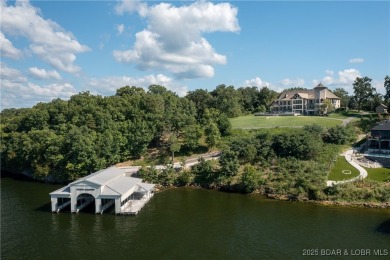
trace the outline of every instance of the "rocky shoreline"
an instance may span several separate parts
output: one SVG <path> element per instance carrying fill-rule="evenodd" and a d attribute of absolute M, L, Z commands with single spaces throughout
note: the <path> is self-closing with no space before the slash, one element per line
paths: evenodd
<path fill-rule="evenodd" d="M 294 196 L 283 195 L 277 194 L 267 194 L 259 192 L 250 193 L 254 195 L 264 196 L 265 198 L 278 200 L 283 201 L 293 201 L 305 203 L 309 203 L 327 206 L 355 207 L 367 208 L 390 209 L 390 202 L 386 202 L 382 203 L 378 202 L 358 202 L 336 201 L 331 201 L 327 200 L 323 201 L 309 200 L 306 198 L 301 199 Z M 168 186 L 156 185 L 156 193 L 171 189 L 182 187 L 190 188 L 195 189 L 208 189 L 217 190 L 222 192 L 226 192 L 241 193 L 241 191 L 236 189 L 223 187 L 213 187 L 205 188 L 197 185 L 177 186 Z M 2 177 L 14 177 L 18 179 L 31 181 L 42 182 L 50 184 L 65 184 L 62 182 L 58 182 L 46 180 L 39 180 L 35 179 L 30 175 L 25 172 L 23 173 L 18 173 L 7 171 L 2 171 L 1 173 Z"/>
<path fill-rule="evenodd" d="M 308 203 L 326 206 L 349 207 L 369 208 L 386 209 L 390 209 L 390 202 L 386 202 L 382 203 L 378 202 L 358 202 L 336 201 L 332 201 L 328 200 L 320 201 L 304 199 L 300 199 L 293 196 L 274 194 L 265 194 L 257 192 L 258 193 L 250 193 L 253 195 L 264 196 L 265 198 L 283 201 L 292 201 L 304 203 Z M 179 186 L 170 186 L 168 187 L 157 185 L 157 193 L 162 192 L 166 190 L 178 188 Z M 223 192 L 227 192 L 240 193 L 240 191 L 231 189 L 224 189 L 212 187 L 214 188 L 208 188 L 208 189 L 217 190 Z M 184 187 L 194 189 L 207 189 L 199 186 L 193 185 L 186 186 L 181 186 L 180 187 Z"/>
<path fill-rule="evenodd" d="M 327 206 L 332 206 L 353 207 L 375 208 L 385 209 L 390 208 L 390 202 L 386 202 L 382 203 L 378 202 L 358 202 L 338 201 L 334 201 L 326 200 L 320 201 L 304 199 L 298 199 L 294 197 L 290 197 L 285 195 L 271 194 L 264 195 L 268 198 L 273 199 L 285 201 L 296 201 L 305 203 L 309 203 Z"/>

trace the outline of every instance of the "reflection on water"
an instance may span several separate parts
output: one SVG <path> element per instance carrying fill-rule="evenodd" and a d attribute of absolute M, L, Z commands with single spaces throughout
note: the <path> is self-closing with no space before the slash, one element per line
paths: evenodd
<path fill-rule="evenodd" d="M 377 231 L 382 232 L 382 233 L 390 235 L 390 219 L 389 219 L 385 221 L 378 226 Z"/>
<path fill-rule="evenodd" d="M 206 259 L 256 259 L 260 256 L 272 258 L 300 258 L 304 248 L 372 248 L 390 249 L 390 210 L 328 207 L 291 202 L 284 202 L 263 199 L 258 196 L 250 196 L 205 190 L 185 189 L 175 189 L 156 194 L 137 216 L 119 216 L 112 214 L 96 214 L 89 212 L 74 214 L 68 212 L 51 213 L 48 193 L 58 188 L 54 185 L 19 181 L 3 178 L 1 185 L 1 228 L 2 232 L 1 247 L 1 259 L 126 259 L 130 258 L 145 259 L 199 258 Z"/>

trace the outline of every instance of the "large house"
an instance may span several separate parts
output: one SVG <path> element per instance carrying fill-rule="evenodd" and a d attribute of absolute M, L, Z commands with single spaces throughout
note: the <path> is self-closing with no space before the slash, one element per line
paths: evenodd
<path fill-rule="evenodd" d="M 320 83 L 319 85 L 312 89 L 293 90 L 289 90 L 283 91 L 273 103 L 272 103 L 270 108 L 272 113 L 283 114 L 288 114 L 315 115 L 327 112 L 329 108 L 328 104 L 334 109 L 340 108 L 340 98 L 335 95 L 326 87 Z"/>

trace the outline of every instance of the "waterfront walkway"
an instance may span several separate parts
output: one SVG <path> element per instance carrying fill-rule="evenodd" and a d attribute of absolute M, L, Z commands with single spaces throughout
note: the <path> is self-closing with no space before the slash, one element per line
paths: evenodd
<path fill-rule="evenodd" d="M 357 151 L 353 148 L 352 148 L 343 153 L 343 154 L 348 162 L 354 167 L 359 170 L 360 174 L 356 177 L 348 180 L 340 181 L 327 181 L 327 186 L 332 186 L 345 183 L 361 180 L 367 177 L 367 171 L 356 162 L 354 161 L 353 157 L 354 151 Z"/>
<path fill-rule="evenodd" d="M 207 153 L 199 155 L 199 157 L 196 158 L 190 158 L 186 160 L 185 161 L 184 165 L 180 162 L 174 163 L 172 167 L 176 169 L 181 168 L 185 168 L 187 169 L 199 163 L 199 158 L 200 157 L 207 161 L 210 160 L 214 160 L 219 158 L 222 152 L 218 151 L 214 151 L 216 152 Z M 126 169 L 129 172 L 136 172 L 143 167 L 141 166 L 122 166 L 118 163 L 117 167 L 122 169 Z M 167 168 L 167 165 L 157 165 L 156 164 L 155 169 L 159 170 L 163 170 Z M 151 166 L 146 166 L 149 167 Z"/>

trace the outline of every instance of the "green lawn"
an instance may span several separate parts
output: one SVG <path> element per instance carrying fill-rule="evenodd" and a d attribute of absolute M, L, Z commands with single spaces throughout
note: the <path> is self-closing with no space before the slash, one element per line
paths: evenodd
<path fill-rule="evenodd" d="M 328 177 L 328 180 L 339 181 L 351 179 L 355 177 L 359 176 L 359 171 L 350 164 L 347 161 L 344 156 L 339 156 Z M 344 174 L 348 171 L 352 172 L 350 173 L 352 174 Z"/>
<path fill-rule="evenodd" d="M 342 124 L 342 119 L 331 118 L 318 116 L 258 116 L 248 115 L 229 119 L 233 128 L 242 128 L 246 129 L 259 128 L 286 127 L 301 127 L 305 125 L 317 124 L 326 127 L 330 127 Z"/>
<path fill-rule="evenodd" d="M 390 169 L 388 168 L 365 168 L 368 174 L 367 179 L 378 181 L 381 181 L 390 180 Z"/>
<path fill-rule="evenodd" d="M 347 113 L 330 113 L 329 115 L 328 113 L 328 118 L 344 119 L 348 118 L 349 117 L 345 114 Z"/>

